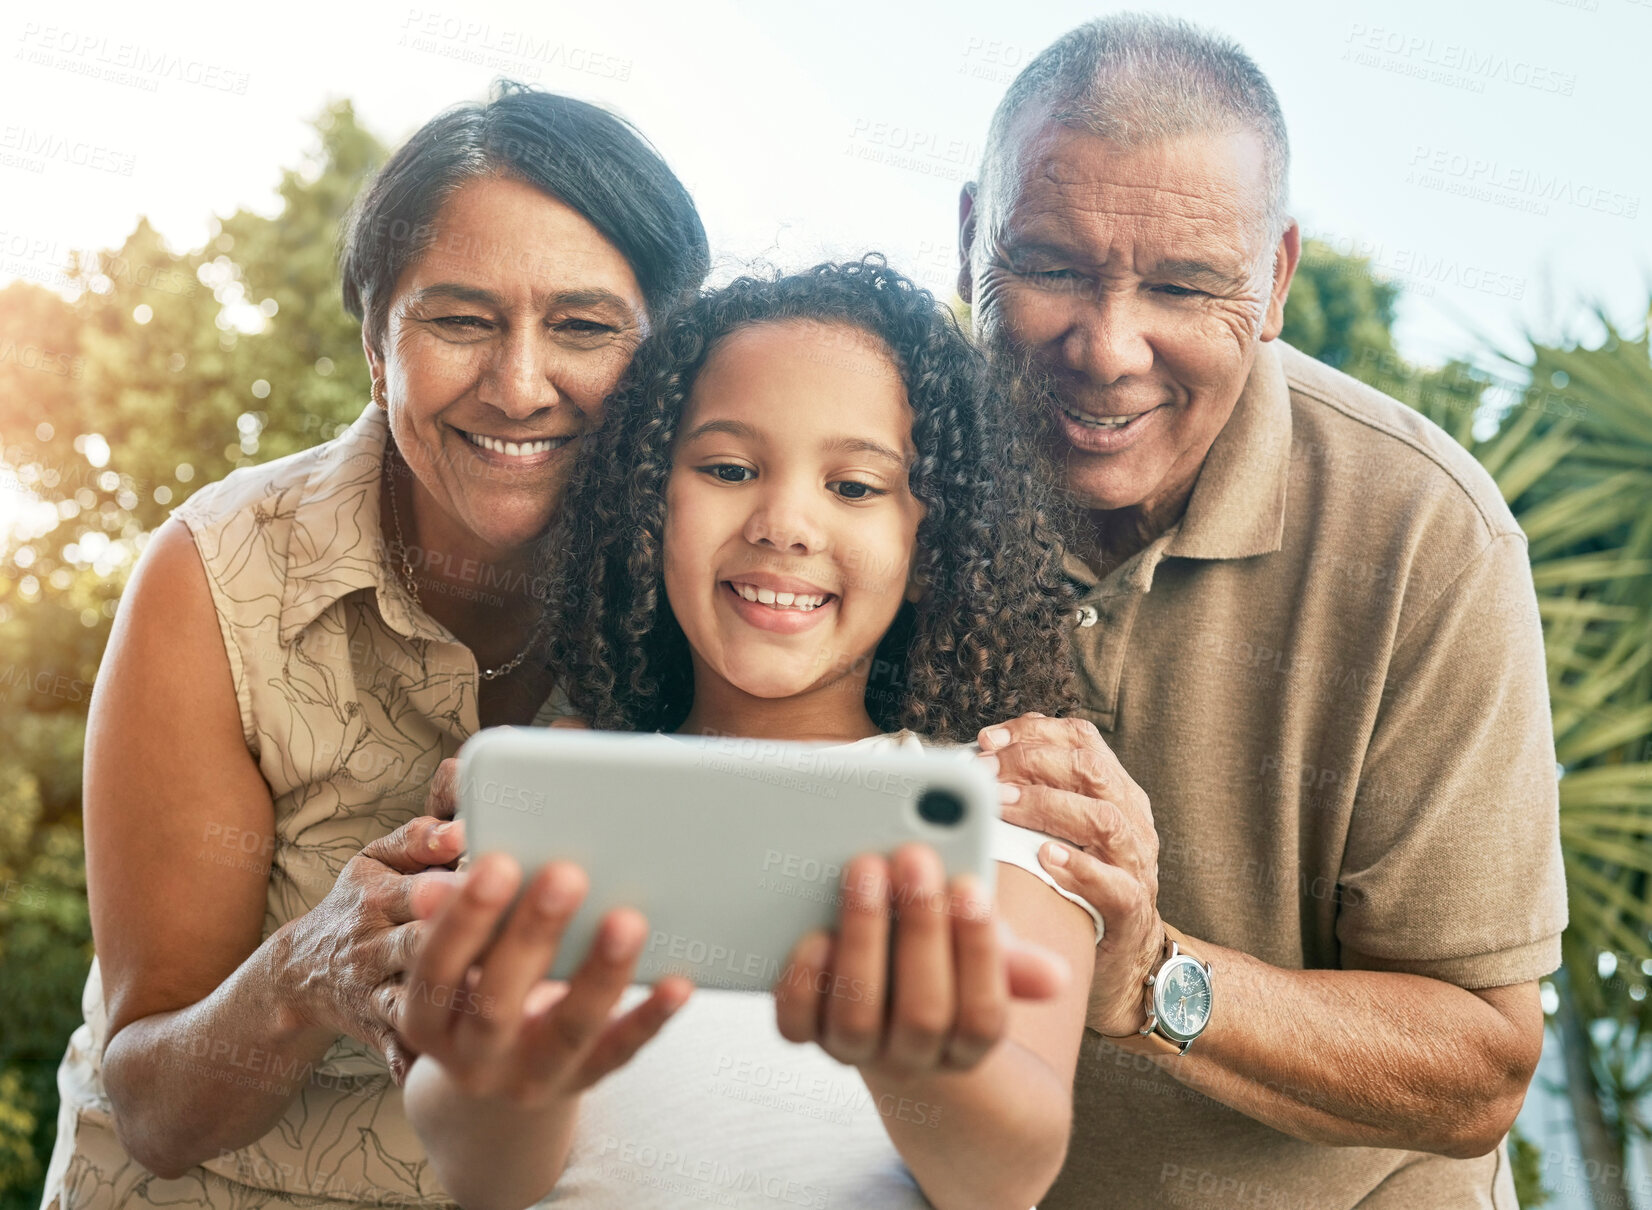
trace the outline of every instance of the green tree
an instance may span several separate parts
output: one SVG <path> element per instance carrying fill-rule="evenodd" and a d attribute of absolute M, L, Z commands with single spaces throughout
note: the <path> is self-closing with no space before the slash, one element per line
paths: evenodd
<path fill-rule="evenodd" d="M 1652 396 L 1652 351 L 1647 330 L 1626 337 L 1602 314 L 1605 338 L 1595 346 L 1534 344 L 1525 368 L 1531 385 L 1503 400 L 1495 425 L 1484 432 L 1437 398 L 1425 396 L 1420 406 L 1465 445 L 1493 475 L 1528 538 L 1544 627 L 1557 756 L 1570 923 L 1563 940 L 1564 968 L 1553 982 L 1559 1005 L 1554 1020 L 1566 1064 L 1566 1086 L 1596 1207 L 1633 1208 L 1624 1159 L 1629 1142 L 1652 1137 L 1642 1106 L 1652 1083 L 1652 712 Z"/>
<path fill-rule="evenodd" d="M 336 434 L 366 403 L 367 379 L 356 325 L 342 311 L 332 257 L 339 221 L 385 150 L 343 101 L 319 115 L 317 150 L 298 168 L 282 173 L 275 217 L 242 211 L 221 221 L 207 247 L 176 254 L 142 218 L 120 248 L 77 256 L 67 268 L 70 298 L 25 282 L 0 289 L 0 504 L 11 523 L 0 528 L 0 800 L 0 1067 L 0 1210 L 37 1206 L 56 1127 L 55 1071 L 80 1016 L 80 994 L 91 955 L 81 824 L 81 762 L 87 705 L 120 590 L 145 538 L 191 491 L 244 465 L 293 452 Z"/>
<path fill-rule="evenodd" d="M 1436 410 L 1470 422 L 1479 413 L 1488 378 L 1463 361 L 1453 359 L 1441 368 L 1423 369 L 1408 363 L 1396 350 L 1391 333 L 1401 287 L 1377 276 L 1366 258 L 1341 255 L 1319 240 L 1305 240 L 1301 260 L 1287 300 L 1282 337 L 1299 350 L 1416 407 L 1427 397 Z"/>

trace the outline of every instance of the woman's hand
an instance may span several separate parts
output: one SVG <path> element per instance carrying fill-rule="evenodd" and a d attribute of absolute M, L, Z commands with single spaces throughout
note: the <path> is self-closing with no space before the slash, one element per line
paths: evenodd
<path fill-rule="evenodd" d="M 403 981 L 426 925 L 420 918 L 439 900 L 441 889 L 459 877 L 443 868 L 458 859 L 463 847 L 462 832 L 458 824 L 427 816 L 416 818 L 370 843 L 345 866 L 326 898 L 309 912 L 283 926 L 280 969 L 284 996 L 305 1025 L 356 1038 L 380 1049 L 398 1085 L 415 1059 L 393 1032 Z"/>
<path fill-rule="evenodd" d="M 873 854 L 858 855 L 845 870 L 838 933 L 810 933 L 797 944 L 775 990 L 778 1031 L 791 1042 L 817 1042 L 833 1057 L 869 1072 L 901 1077 L 942 1069 L 962 1072 L 979 1064 L 1006 1033 L 1011 998 L 1048 1000 L 1066 987 L 1067 965 L 1053 954 L 1017 943 L 994 919 L 992 905 L 971 875 L 946 884 L 939 856 L 926 845 L 905 845 L 888 860 Z"/>
<path fill-rule="evenodd" d="M 440 762 L 428 793 L 425 814 L 450 819 L 456 815 L 458 802 L 458 758 L 450 757 Z M 589 729 L 588 723 L 582 718 L 575 716 L 564 716 L 550 722 L 549 727 L 555 729 Z"/>
<path fill-rule="evenodd" d="M 628 984 L 648 933 L 645 919 L 632 909 L 616 909 L 605 917 L 581 966 L 566 984 L 543 978 L 588 889 L 584 871 L 568 862 L 554 862 L 539 870 L 512 911 L 508 908 L 522 877 L 517 863 L 502 853 L 481 855 L 432 918 L 404 989 L 391 1001 L 399 1030 L 413 1047 L 438 1062 L 465 1096 L 505 1100 L 522 1108 L 543 1108 L 559 1098 L 572 1098 L 630 1059 L 687 999 L 693 985 L 681 976 L 663 979 L 644 1002 L 615 1019 L 610 1014 Z"/>

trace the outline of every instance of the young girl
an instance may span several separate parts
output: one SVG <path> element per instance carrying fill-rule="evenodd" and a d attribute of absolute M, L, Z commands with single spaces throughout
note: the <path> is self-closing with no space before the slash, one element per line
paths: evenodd
<path fill-rule="evenodd" d="M 572 707 L 594 727 L 830 742 L 861 747 L 973 740 L 985 725 L 1035 708 L 1055 713 L 1071 704 L 1058 553 L 1025 443 L 978 357 L 929 294 L 872 259 L 772 280 L 743 278 L 687 307 L 645 346 L 613 401 L 548 543 L 558 575 L 546 624 Z M 483 855 L 430 927 L 413 986 L 464 992 L 408 996 L 403 1034 L 420 1054 L 407 1083 L 407 1108 L 445 1185 L 465 1207 L 523 1207 L 554 1188 L 548 1203 L 587 1206 L 1029 1207 L 1053 1183 L 1067 1148 L 1072 1085 L 1099 922 L 1052 881 L 1035 858 L 1042 835 L 999 824 L 996 905 L 967 877 L 946 886 L 938 857 L 925 845 L 857 858 L 845 872 L 838 930 L 802 938 L 770 998 L 702 988 L 654 1045 L 641 1049 L 692 990 L 676 976 L 626 995 L 629 1011 L 612 1016 L 648 932 L 638 912 L 610 912 L 578 974 L 564 986 L 541 978 L 586 887 L 580 870 L 564 862 L 542 869 L 489 948 L 520 873 L 504 854 Z M 1058 956 L 1005 952 L 992 913 Z"/>

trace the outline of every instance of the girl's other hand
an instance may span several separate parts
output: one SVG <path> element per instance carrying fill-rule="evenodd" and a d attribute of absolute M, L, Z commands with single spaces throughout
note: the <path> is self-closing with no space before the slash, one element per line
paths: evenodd
<path fill-rule="evenodd" d="M 813 932 L 799 941 L 775 989 L 778 1030 L 791 1042 L 817 1042 L 839 1061 L 897 1077 L 937 1070 L 966 1071 L 980 1062 L 1006 1033 L 1010 998 L 1041 1000 L 1057 995 L 1070 977 L 1065 962 L 1049 952 L 1019 943 L 993 919 L 993 906 L 973 876 L 961 876 L 946 885 L 941 860 L 930 846 L 905 845 L 888 860 L 873 854 L 858 855 L 845 870 L 838 933 Z"/>
<path fill-rule="evenodd" d="M 502 853 L 481 855 L 434 916 L 401 998 L 402 1018 L 397 1028 L 413 1048 L 438 1062 L 466 1096 L 504 1100 L 524 1108 L 541 1108 L 560 1098 L 573 1097 L 628 1061 L 687 999 L 693 985 L 679 976 L 662 980 L 645 1001 L 618 1017 L 612 1015 L 616 1002 L 629 983 L 648 933 L 645 918 L 631 909 L 618 909 L 605 916 L 580 967 L 566 984 L 543 978 L 588 888 L 583 870 L 568 862 L 554 862 L 539 870 L 512 911 L 509 906 L 522 877 L 516 862 Z"/>

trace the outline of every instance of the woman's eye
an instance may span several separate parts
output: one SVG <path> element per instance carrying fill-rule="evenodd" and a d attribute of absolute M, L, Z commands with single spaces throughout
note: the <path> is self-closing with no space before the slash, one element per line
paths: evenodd
<path fill-rule="evenodd" d="M 862 482 L 849 480 L 850 481 L 837 481 L 829 485 L 842 498 L 850 500 L 860 500 L 887 494 L 884 490 Z"/>
<path fill-rule="evenodd" d="M 742 483 L 755 476 L 755 472 L 751 468 L 735 464 L 715 464 L 696 468 L 701 472 L 725 483 Z"/>

